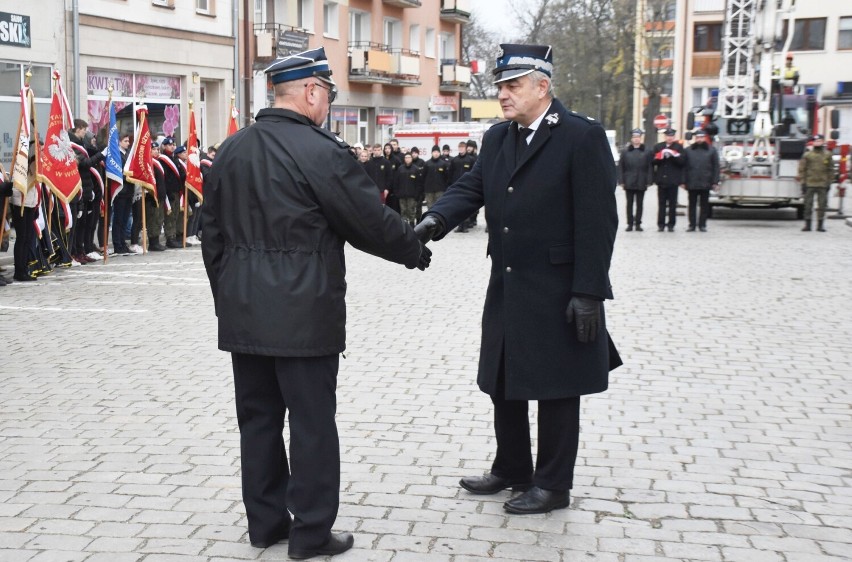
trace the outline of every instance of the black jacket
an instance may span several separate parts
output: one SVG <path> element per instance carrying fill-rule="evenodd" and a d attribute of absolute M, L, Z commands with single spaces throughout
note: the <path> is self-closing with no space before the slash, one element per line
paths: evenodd
<path fill-rule="evenodd" d="M 378 157 L 373 157 L 364 164 L 364 167 L 370 177 L 381 191 L 391 188 L 393 178 L 394 164 L 383 156 Z"/>
<path fill-rule="evenodd" d="M 714 147 L 706 143 L 695 143 L 686 150 L 686 162 L 684 183 L 685 181 L 688 190 L 704 190 L 711 189 L 713 185 L 719 183 L 720 166 L 718 153 Z"/>
<path fill-rule="evenodd" d="M 165 177 L 166 191 L 169 196 L 180 193 L 184 190 L 186 178 L 186 171 L 177 158 L 170 154 L 164 152 L 160 154 L 159 159 L 163 168 Z"/>
<path fill-rule="evenodd" d="M 81 178 L 81 182 L 82 200 L 86 202 L 94 200 L 95 190 L 94 179 L 90 170 L 104 160 L 104 155 L 93 148 L 87 148 L 82 140 L 71 132 L 69 132 L 69 137 L 72 142 L 75 143 L 74 150 L 77 161 L 78 171 Z"/>
<path fill-rule="evenodd" d="M 495 124 L 485 134 L 480 155 L 471 172 L 450 187 L 427 213 L 439 216 L 448 232 L 484 205 L 488 227 L 488 249 L 492 262 L 482 321 L 482 337 L 478 382 L 482 391 L 494 395 L 502 359 L 505 370 L 505 397 L 510 400 L 556 399 L 600 392 L 607 389 L 609 370 L 621 363 L 602 322 L 595 342 L 581 343 L 576 338 L 576 325 L 567 323 L 565 312 L 572 295 L 579 294 L 602 300 L 612 298 L 609 269 L 617 227 L 615 166 L 603 127 L 592 120 L 567 110 L 555 99 L 519 162 L 515 162 L 518 128 L 511 122 Z"/>
<path fill-rule="evenodd" d="M 421 246 L 412 229 L 394 212 L 381 204 L 374 184 L 351 154 L 347 144 L 293 111 L 272 108 L 259 111 L 255 123 L 226 138 L 217 153 L 202 207 L 204 238 L 202 253 L 218 316 L 220 350 L 272 356 L 301 357 L 333 355 L 345 349 L 345 272 L 344 243 L 382 258 L 411 267 L 418 265 Z"/>
<path fill-rule="evenodd" d="M 409 166 L 403 165 L 396 169 L 394 174 L 393 189 L 393 193 L 399 198 L 423 198 L 423 175 L 422 170 L 413 163 Z"/>
<path fill-rule="evenodd" d="M 449 166 L 446 160 L 440 158 L 427 160 L 423 169 L 424 177 L 424 191 L 427 193 L 435 193 L 445 191 L 448 184 L 449 172 Z"/>
<path fill-rule="evenodd" d="M 643 143 L 637 148 L 631 144 L 621 152 L 618 167 L 618 183 L 626 189 L 645 191 L 652 180 L 651 158 Z"/>
<path fill-rule="evenodd" d="M 668 145 L 664 142 L 656 144 L 652 152 L 652 164 L 654 171 L 654 182 L 659 186 L 664 186 L 679 185 L 684 183 L 684 176 L 683 171 L 686 161 L 683 145 L 676 142 Z"/>
<path fill-rule="evenodd" d="M 453 157 L 450 163 L 449 176 L 449 183 L 454 183 L 460 179 L 463 175 L 471 170 L 476 159 L 470 157 L 467 153 L 463 155 L 457 155 Z"/>

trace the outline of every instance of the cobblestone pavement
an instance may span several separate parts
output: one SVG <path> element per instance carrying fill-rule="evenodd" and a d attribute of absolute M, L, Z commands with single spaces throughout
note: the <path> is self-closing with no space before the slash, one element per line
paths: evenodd
<path fill-rule="evenodd" d="M 696 560 L 815 562 L 849 560 L 852 552 L 852 421 L 850 406 L 852 319 L 852 231 L 840 221 L 828 221 L 829 233 L 801 233 L 791 211 L 758 214 L 718 212 L 707 233 L 686 233 L 683 217 L 676 233 L 657 233 L 651 217 L 644 233 L 619 233 L 612 274 L 616 298 L 608 307 L 609 326 L 627 364 L 613 373 L 609 392 L 584 399 L 582 441 L 571 508 L 539 516 L 507 516 L 500 507 L 508 495 L 472 496 L 457 487 L 459 477 L 488 470 L 493 449 L 490 401 L 475 387 L 480 315 L 489 266 L 482 226 L 434 245 L 433 268 L 422 274 L 349 250 L 349 347 L 341 363 L 338 424 L 341 431 L 343 490 L 337 529 L 355 531 L 356 545 L 340 561 L 467 562 L 490 560 L 637 562 Z M 0 288 L 0 561 L 177 562 L 286 559 L 286 543 L 261 551 L 248 545 L 239 481 L 238 445 L 229 357 L 216 349 L 214 315 L 198 247 L 145 256 L 123 257 L 58 272 L 36 283 Z M 655 216 L 652 189 L 646 216 Z"/>

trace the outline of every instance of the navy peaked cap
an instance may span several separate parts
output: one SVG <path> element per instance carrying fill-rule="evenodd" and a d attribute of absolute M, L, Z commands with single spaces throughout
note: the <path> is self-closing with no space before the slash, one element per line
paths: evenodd
<path fill-rule="evenodd" d="M 546 45 L 500 44 L 501 49 L 496 62 L 496 66 L 493 72 L 495 76 L 494 84 L 520 77 L 539 70 L 551 78 L 553 70 L 552 46 Z"/>
<path fill-rule="evenodd" d="M 631 135 L 634 136 L 640 136 L 644 134 L 644 132 L 643 130 L 639 128 L 636 128 L 631 131 Z"/>
<path fill-rule="evenodd" d="M 316 49 L 306 51 L 288 56 L 277 60 L 267 67 L 264 72 L 269 75 L 273 84 L 313 77 L 317 77 L 334 85 L 334 81 L 330 78 L 332 74 L 324 49 L 321 47 Z"/>

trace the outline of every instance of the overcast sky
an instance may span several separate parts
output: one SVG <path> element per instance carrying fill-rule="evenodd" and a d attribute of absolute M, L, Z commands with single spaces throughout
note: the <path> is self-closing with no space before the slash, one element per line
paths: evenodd
<path fill-rule="evenodd" d="M 490 31 L 497 33 L 500 38 L 504 35 L 511 35 L 512 30 L 509 23 L 512 16 L 512 12 L 509 7 L 509 0 L 471 0 L 472 11 L 480 23 Z M 513 0 L 513 4 L 525 4 L 528 0 Z"/>

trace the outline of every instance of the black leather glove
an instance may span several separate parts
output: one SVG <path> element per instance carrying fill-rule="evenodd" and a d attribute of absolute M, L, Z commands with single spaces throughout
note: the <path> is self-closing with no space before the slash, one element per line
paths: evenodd
<path fill-rule="evenodd" d="M 570 299 L 566 312 L 566 317 L 569 324 L 576 321 L 577 338 L 581 343 L 594 342 L 596 339 L 598 329 L 601 324 L 601 302 L 593 299 L 575 296 Z"/>
<path fill-rule="evenodd" d="M 443 227 L 440 221 L 434 215 L 426 215 L 414 228 L 415 233 L 423 244 L 424 244 L 432 240 L 443 232 Z"/>
<path fill-rule="evenodd" d="M 416 268 L 422 271 L 429 267 L 431 260 L 432 251 L 427 248 L 423 242 L 420 242 L 421 250 L 418 263 L 414 266 L 405 266 L 409 269 L 413 269 Z"/>

